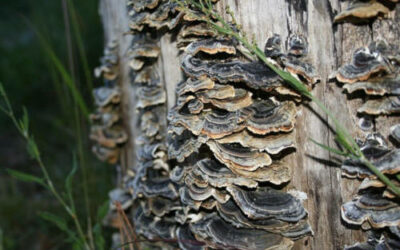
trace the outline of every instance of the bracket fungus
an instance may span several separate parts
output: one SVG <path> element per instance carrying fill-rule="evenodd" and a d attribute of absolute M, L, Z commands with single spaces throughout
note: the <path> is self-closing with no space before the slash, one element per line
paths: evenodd
<path fill-rule="evenodd" d="M 399 86 L 398 82 L 400 71 L 398 65 L 398 55 L 400 51 L 398 47 L 383 40 L 378 40 L 370 43 L 369 47 L 359 48 L 354 52 L 352 62 L 344 65 L 340 67 L 336 75 L 336 79 L 340 82 L 346 84 L 342 87 L 349 93 L 357 91 L 363 91 L 366 96 L 372 96 L 358 109 L 358 113 L 377 116 L 378 115 L 388 115 L 400 113 Z"/>
<path fill-rule="evenodd" d="M 296 103 L 302 100 L 300 96 L 286 86 L 281 78 L 262 62 L 249 60 L 243 53 L 236 39 L 219 37 L 203 21 L 183 13 L 174 1 L 165 0 L 128 1 L 129 25 L 133 35 L 133 42 L 126 55 L 130 63 L 132 86 L 137 95 L 134 104 L 136 126 L 140 126 L 138 135 L 134 135 L 135 166 L 129 170 L 132 174 L 124 178 L 123 189 L 128 190 L 132 200 L 131 212 L 138 236 L 150 239 L 165 239 L 165 242 L 154 242 L 154 246 L 180 247 L 184 249 L 200 249 L 226 247 L 238 249 L 290 249 L 294 240 L 311 234 L 311 229 L 307 221 L 307 213 L 300 201 L 285 191 L 292 174 L 292 167 L 286 157 L 295 147 L 295 126 L 297 110 Z M 276 35 L 267 41 L 266 53 L 277 66 L 287 71 L 306 84 L 310 90 L 317 81 L 313 67 L 307 61 L 308 45 L 303 36 L 292 35 L 288 41 L 288 50 L 284 52 L 280 50 L 281 37 Z M 176 28 L 176 45 L 182 55 L 181 67 L 183 74 L 175 90 L 176 98 L 175 106 L 168 110 L 165 78 L 159 75 L 158 60 L 162 52 L 158 41 L 165 33 Z"/>
<path fill-rule="evenodd" d="M 247 249 L 289 249 L 293 246 L 293 242 L 289 239 L 276 234 L 269 233 L 261 230 L 242 228 L 237 228 L 226 222 L 214 213 L 205 216 L 199 221 L 190 225 L 192 232 L 194 232 L 196 238 L 200 241 L 207 242 L 207 244 L 214 248 L 224 248 Z"/>
<path fill-rule="evenodd" d="M 128 135 L 125 130 L 120 124 L 121 117 L 120 113 L 121 92 L 117 85 L 117 81 L 119 72 L 118 65 L 118 45 L 114 40 L 106 47 L 104 56 L 101 60 L 102 66 L 96 68 L 95 73 L 98 78 L 102 76 L 107 86 L 97 88 L 93 90 L 94 101 L 97 108 L 89 117 L 92 122 L 90 131 L 90 138 L 95 143 L 92 148 L 92 150 L 98 158 L 111 164 L 115 164 L 119 160 L 120 148 L 128 139 Z"/>
<path fill-rule="evenodd" d="M 390 9 L 381 1 L 377 0 L 370 0 L 364 1 L 356 0 L 349 5 L 347 9 L 335 16 L 334 22 L 342 22 L 346 21 L 359 22 L 366 22 L 373 18 L 378 17 L 387 17 L 389 13 Z"/>

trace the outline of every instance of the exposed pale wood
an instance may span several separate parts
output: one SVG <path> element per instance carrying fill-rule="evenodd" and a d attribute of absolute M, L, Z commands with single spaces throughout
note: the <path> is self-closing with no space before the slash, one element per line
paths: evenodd
<path fill-rule="evenodd" d="M 350 24 L 332 25 L 333 16 L 349 3 L 336 0 L 279 0 L 220 0 L 219 9 L 229 5 L 236 15 L 238 21 L 249 35 L 254 34 L 259 46 L 262 48 L 267 38 L 274 33 L 280 34 L 284 42 L 293 33 L 301 34 L 308 38 L 310 62 L 316 67 L 322 80 L 313 91 L 338 118 L 342 125 L 348 128 L 355 136 L 362 137 L 366 135 L 357 128 L 357 120 L 356 111 L 362 102 L 360 98 L 354 97 L 349 100 L 337 84 L 327 82 L 329 75 L 345 62 L 349 62 L 354 49 L 368 44 L 373 38 L 382 37 L 391 42 L 399 43 L 400 31 L 400 14 L 398 10 L 392 12 L 390 20 L 377 20 L 372 26 L 366 25 L 357 26 Z M 299 241 L 295 245 L 295 249 L 341 249 L 345 246 L 365 239 L 365 233 L 357 229 L 351 229 L 343 224 L 340 218 L 340 207 L 343 202 L 350 200 L 357 190 L 358 182 L 342 178 L 339 169 L 329 162 L 335 161 L 334 156 L 316 146 L 307 139 L 311 138 L 334 147 L 333 134 L 325 122 L 328 118 L 312 105 L 301 106 L 297 121 L 297 152 L 291 156 L 290 163 L 294 171 L 293 181 L 289 185 L 308 194 L 305 206 L 309 213 L 309 219 L 315 235 Z M 124 151 L 122 164 L 125 168 L 133 168 L 135 163 L 134 140 L 136 133 L 135 89 L 130 85 L 125 55 L 126 50 L 130 44 L 131 37 L 123 34 L 128 30 L 125 6 L 125 0 L 101 0 L 101 13 L 104 24 L 106 40 L 118 39 L 120 43 L 121 69 L 120 85 L 123 90 L 123 109 L 126 127 L 129 128 L 130 140 Z M 166 35 L 160 40 L 162 55 L 159 60 L 160 77 L 165 81 L 169 108 L 175 103 L 175 87 L 181 78 L 178 52 L 171 35 Z M 399 121 L 398 117 L 381 117 L 376 120 L 376 128 L 386 135 L 389 125 Z"/>

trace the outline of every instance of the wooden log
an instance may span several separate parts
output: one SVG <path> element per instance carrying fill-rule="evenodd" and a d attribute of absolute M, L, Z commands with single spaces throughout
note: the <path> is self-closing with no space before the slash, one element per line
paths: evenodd
<path fill-rule="evenodd" d="M 329 75 L 345 62 L 349 62 L 353 51 L 357 48 L 366 45 L 375 38 L 385 38 L 388 42 L 400 43 L 400 19 L 399 4 L 390 14 L 389 19 L 377 20 L 370 25 L 354 25 L 349 23 L 333 25 L 333 16 L 349 4 L 338 0 L 298 0 L 294 1 L 258 0 L 221 0 L 217 7 L 222 11 L 228 4 L 234 12 L 238 21 L 249 35 L 254 34 L 258 45 L 262 48 L 267 38 L 275 33 L 280 34 L 284 42 L 292 34 L 301 34 L 308 39 L 310 63 L 315 66 L 321 81 L 313 91 L 335 115 L 343 126 L 349 129 L 354 137 L 365 137 L 365 132 L 361 131 L 357 125 L 359 118 L 356 111 L 362 102 L 360 98 L 348 99 L 341 88 L 335 83 L 328 82 Z M 309 141 L 310 138 L 336 148 L 333 131 L 328 126 L 329 119 L 313 104 L 301 106 L 296 123 L 297 138 L 296 142 L 297 148 L 290 161 L 293 171 L 293 179 L 289 185 L 306 193 L 308 198 L 304 204 L 309 214 L 309 220 L 315 235 L 296 242 L 295 249 L 342 249 L 346 245 L 350 245 L 366 239 L 366 234 L 357 228 L 345 225 L 340 216 L 340 208 L 343 203 L 351 199 L 356 193 L 359 182 L 342 178 L 340 169 L 336 164 L 336 157 Z M 135 88 L 130 83 L 126 52 L 131 43 L 132 36 L 125 34 L 129 30 L 125 0 L 101 0 L 100 11 L 103 21 L 106 42 L 117 38 L 120 45 L 120 85 L 122 90 L 124 124 L 129 132 L 130 138 L 123 151 L 121 163 L 123 171 L 135 167 L 134 141 L 138 134 L 135 105 Z M 169 109 L 175 104 L 175 88 L 181 77 L 180 60 L 173 35 L 167 34 L 160 40 L 161 54 L 158 64 L 161 78 L 165 81 Z M 389 125 L 400 122 L 398 117 L 378 117 L 374 128 L 387 136 Z"/>

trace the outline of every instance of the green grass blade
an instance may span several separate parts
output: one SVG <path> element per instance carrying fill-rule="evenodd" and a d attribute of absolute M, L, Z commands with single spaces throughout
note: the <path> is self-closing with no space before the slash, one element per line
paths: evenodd
<path fill-rule="evenodd" d="M 79 23 L 78 22 L 78 18 L 77 14 L 76 9 L 72 0 L 67 0 L 68 8 L 71 18 L 71 23 L 79 54 L 80 61 L 81 61 L 84 73 L 86 80 L 87 87 L 90 93 L 93 88 L 92 77 L 90 68 L 88 64 L 85 48 L 82 37 Z"/>
<path fill-rule="evenodd" d="M 73 197 L 73 179 L 77 171 L 78 167 L 77 159 L 75 153 L 73 156 L 72 168 L 66 179 L 65 184 L 65 188 L 70 204 L 72 212 L 75 213 L 75 203 Z"/>
<path fill-rule="evenodd" d="M 76 103 L 77 103 L 80 108 L 81 112 L 86 116 L 84 117 L 88 117 L 89 113 L 88 107 L 87 106 L 74 81 L 72 77 L 68 72 L 65 67 L 55 53 L 51 47 L 43 37 L 37 30 L 36 32 L 37 36 L 39 39 L 40 43 L 44 50 L 47 56 L 51 61 L 54 65 L 57 70 L 70 91 Z"/>
<path fill-rule="evenodd" d="M 23 172 L 15 170 L 9 169 L 7 169 L 8 174 L 9 174 L 16 179 L 17 179 L 24 182 L 32 183 L 36 183 L 46 187 L 46 185 L 43 179 L 33 175 Z"/>
<path fill-rule="evenodd" d="M 77 243 L 78 239 L 74 231 L 73 231 L 68 227 L 67 223 L 64 218 L 58 216 L 48 212 L 40 212 L 39 215 L 41 218 L 52 223 L 53 224 L 59 229 L 63 232 L 67 234 L 75 243 L 76 241 Z"/>
<path fill-rule="evenodd" d="M 344 152 L 345 151 L 341 151 L 337 149 L 327 146 L 316 141 L 311 138 L 308 139 L 318 146 L 330 152 L 334 153 L 338 155 L 344 156 L 348 156 L 348 153 Z"/>

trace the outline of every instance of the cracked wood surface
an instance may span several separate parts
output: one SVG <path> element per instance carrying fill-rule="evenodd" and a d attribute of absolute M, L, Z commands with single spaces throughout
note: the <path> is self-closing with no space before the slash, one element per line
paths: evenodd
<path fill-rule="evenodd" d="M 266 39 L 274 33 L 280 34 L 283 42 L 293 33 L 301 34 L 308 38 L 310 63 L 314 65 L 322 80 L 313 91 L 335 115 L 344 127 L 348 128 L 354 136 L 363 137 L 363 132 L 357 128 L 356 109 L 361 105 L 361 99 L 356 96 L 349 100 L 336 83 L 327 83 L 328 76 L 345 62 L 349 62 L 354 49 L 367 45 L 375 38 L 384 38 L 389 42 L 399 42 L 400 28 L 400 16 L 398 8 L 390 13 L 390 18 L 385 20 L 376 20 L 372 25 L 332 24 L 333 16 L 349 4 L 338 0 L 287 0 L 283 1 L 271 0 L 220 0 L 219 8 L 229 5 L 236 15 L 237 20 L 248 34 L 254 34 L 259 45 L 262 49 Z M 309 198 L 303 203 L 309 214 L 309 220 L 314 232 L 314 237 L 307 237 L 296 242 L 295 249 L 342 249 L 346 245 L 365 240 L 365 233 L 355 228 L 346 227 L 340 217 L 340 205 L 353 197 L 359 185 L 358 181 L 342 178 L 340 171 L 334 163 L 335 157 L 310 142 L 307 138 L 312 138 L 322 143 L 335 147 L 333 140 L 334 135 L 325 122 L 328 118 L 316 109 L 314 104 L 300 108 L 297 120 L 297 150 L 291 157 L 291 165 L 293 169 L 293 178 L 289 186 L 305 192 Z M 124 34 L 129 30 L 124 0 L 101 0 L 100 11 L 103 21 L 106 41 L 116 39 L 120 42 L 121 72 L 120 84 L 123 91 L 123 109 L 125 125 L 129 129 L 130 140 L 123 151 L 121 159 L 122 172 L 135 167 L 134 142 L 137 131 L 135 103 L 135 88 L 131 86 L 129 79 L 129 71 L 125 54 L 132 36 Z M 165 81 L 169 108 L 175 103 L 174 88 L 181 78 L 178 52 L 173 40 L 174 35 L 165 35 L 160 42 L 162 54 L 159 60 L 160 77 Z M 376 119 L 375 128 L 386 136 L 390 125 L 399 122 L 399 117 L 381 117 Z"/>

